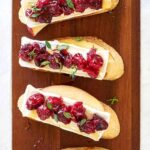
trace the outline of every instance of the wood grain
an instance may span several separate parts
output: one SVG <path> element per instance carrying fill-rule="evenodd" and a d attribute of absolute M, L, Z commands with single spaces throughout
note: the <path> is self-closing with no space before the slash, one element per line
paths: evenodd
<path fill-rule="evenodd" d="M 44 29 L 35 39 L 46 40 L 56 38 L 56 37 L 89 35 L 101 38 L 106 42 L 114 47 L 122 55 L 125 65 L 125 75 L 120 79 L 112 82 L 106 81 L 98 81 L 90 79 L 86 79 L 78 77 L 73 83 L 68 76 L 51 73 L 38 72 L 19 67 L 18 61 L 18 52 L 20 45 L 21 36 L 27 36 L 32 38 L 30 34 L 28 33 L 26 28 L 18 19 L 17 14 L 20 6 L 19 1 L 15 0 L 13 2 L 13 33 L 12 68 L 13 84 L 12 82 L 13 104 L 13 150 L 32 150 L 36 149 L 43 150 L 58 150 L 65 147 L 86 146 L 100 146 L 108 148 L 112 150 L 139 150 L 140 128 L 140 87 L 140 16 L 140 0 L 121 0 L 118 7 L 113 12 L 79 19 L 72 20 L 56 24 L 51 25 Z M 27 84 L 30 83 L 37 87 L 43 87 L 55 84 L 66 84 L 75 86 L 83 89 L 104 102 L 111 97 L 116 96 L 119 98 L 119 103 L 113 107 L 118 114 L 121 125 L 121 133 L 116 139 L 110 140 L 102 140 L 99 142 L 93 142 L 93 141 L 66 131 L 63 131 L 57 128 L 33 121 L 21 117 L 21 114 L 17 108 L 17 102 L 18 98 L 24 91 Z"/>

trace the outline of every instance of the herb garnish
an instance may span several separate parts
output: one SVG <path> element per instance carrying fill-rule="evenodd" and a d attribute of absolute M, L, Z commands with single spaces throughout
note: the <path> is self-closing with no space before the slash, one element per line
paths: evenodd
<path fill-rule="evenodd" d="M 114 105 L 114 104 L 118 103 L 119 100 L 115 97 L 112 98 L 106 101 L 110 102 L 110 105 Z"/>
<path fill-rule="evenodd" d="M 33 12 L 36 12 L 41 10 L 41 9 L 34 6 L 32 8 Z"/>
<path fill-rule="evenodd" d="M 75 66 L 71 69 L 73 69 L 72 73 L 69 75 L 73 78 L 71 79 L 75 79 L 75 75 L 77 71 L 77 67 Z"/>
<path fill-rule="evenodd" d="M 54 114 L 54 119 L 57 123 L 58 122 L 58 118 L 57 114 Z"/>
<path fill-rule="evenodd" d="M 33 50 L 28 54 L 31 58 L 35 56 L 36 52 L 35 54 L 34 50 Z"/>
<path fill-rule="evenodd" d="M 79 122 L 80 126 L 84 125 L 85 124 L 87 120 L 85 118 L 83 119 Z"/>
<path fill-rule="evenodd" d="M 69 47 L 68 45 L 57 45 L 57 49 L 60 51 L 66 49 L 70 48 Z"/>
<path fill-rule="evenodd" d="M 66 2 L 68 6 L 68 7 L 73 9 L 74 8 L 74 4 L 73 4 L 72 0 L 66 0 Z"/>
<path fill-rule="evenodd" d="M 53 106 L 52 105 L 52 104 L 48 102 L 47 105 L 47 107 L 51 110 Z"/>
<path fill-rule="evenodd" d="M 41 66 L 45 66 L 51 63 L 48 61 L 43 61 L 41 64 Z"/>
<path fill-rule="evenodd" d="M 83 37 L 75 37 L 74 39 L 77 41 L 82 41 L 83 39 Z"/>
<path fill-rule="evenodd" d="M 31 17 L 34 18 L 38 17 L 40 14 L 36 13 L 37 14 L 32 14 Z"/>
<path fill-rule="evenodd" d="M 63 112 L 63 115 L 68 119 L 72 118 L 71 114 L 68 112 Z"/>
<path fill-rule="evenodd" d="M 47 41 L 45 41 L 45 44 L 47 48 L 51 49 L 51 44 Z"/>

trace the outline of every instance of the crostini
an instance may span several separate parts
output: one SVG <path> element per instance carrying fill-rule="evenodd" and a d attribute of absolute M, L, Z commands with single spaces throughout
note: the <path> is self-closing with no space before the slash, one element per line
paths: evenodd
<path fill-rule="evenodd" d="M 21 0 L 21 7 L 19 11 L 19 17 L 20 21 L 24 24 L 27 25 L 29 32 L 34 36 L 50 23 L 54 23 L 75 18 L 83 17 L 93 15 L 102 13 L 107 12 L 115 8 L 117 5 L 119 1 L 119 0 L 71 0 Z"/>
<path fill-rule="evenodd" d="M 110 46 L 105 43 L 101 40 L 94 37 L 70 37 L 62 38 L 51 41 L 42 41 L 32 40 L 28 38 L 24 37 L 22 37 L 21 46 L 19 53 L 19 63 L 21 67 L 24 67 L 40 71 L 46 71 L 60 73 L 68 74 L 72 76 L 74 79 L 74 76 L 79 76 L 101 80 L 114 80 L 119 78 L 123 75 L 124 71 L 124 66 L 123 61 L 120 55 Z"/>
<path fill-rule="evenodd" d="M 18 107 L 24 117 L 28 117 L 28 118 L 48 124 L 52 125 L 71 132 L 90 138 L 96 141 L 98 141 L 100 138 L 109 139 L 115 138 L 119 134 L 120 130 L 120 126 L 118 118 L 115 112 L 108 106 L 98 100 L 86 92 L 80 89 L 74 87 L 62 85 L 55 86 L 51 86 L 44 88 L 40 88 L 38 89 L 30 85 L 28 85 L 26 89 L 24 94 L 19 98 L 18 103 Z"/>

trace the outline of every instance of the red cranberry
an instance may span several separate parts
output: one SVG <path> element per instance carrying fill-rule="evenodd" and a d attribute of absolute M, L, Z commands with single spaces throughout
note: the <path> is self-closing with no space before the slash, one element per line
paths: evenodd
<path fill-rule="evenodd" d="M 70 113 L 70 109 L 69 108 L 71 107 L 65 107 L 67 106 L 63 107 L 59 110 L 57 114 L 58 118 L 59 121 L 64 123 L 65 124 L 69 124 L 71 122 L 71 118 L 72 118 Z"/>
<path fill-rule="evenodd" d="M 91 49 L 87 54 L 87 60 L 89 61 L 95 57 L 96 53 L 96 49 L 95 48 L 91 48 Z"/>
<path fill-rule="evenodd" d="M 24 44 L 26 45 L 22 45 L 20 50 L 19 53 L 19 57 L 25 61 L 29 62 L 30 61 L 33 59 L 33 55 L 31 55 L 29 54 L 33 51 L 34 47 L 33 48 L 32 44 Z"/>
<path fill-rule="evenodd" d="M 73 58 L 73 64 L 79 68 L 77 69 L 83 69 L 85 67 L 86 63 L 86 61 L 80 53 L 78 53 L 74 55 Z"/>
<path fill-rule="evenodd" d="M 44 103 L 45 99 L 43 95 L 38 93 L 36 94 L 35 94 L 29 97 L 26 103 L 27 109 L 32 110 L 32 109 L 36 109 Z"/>
<path fill-rule="evenodd" d="M 46 48 L 45 44 L 41 43 L 34 42 L 33 44 L 34 50 L 35 53 L 38 54 L 45 53 L 46 52 Z"/>
<path fill-rule="evenodd" d="M 92 120 L 95 126 L 96 126 L 96 130 L 98 131 L 101 130 L 106 130 L 108 128 L 108 124 L 104 119 L 100 117 L 95 114 L 96 115 L 94 115 Z"/>
<path fill-rule="evenodd" d="M 95 114 L 94 114 L 92 119 L 87 121 L 82 125 L 81 126 L 78 122 L 78 125 L 81 131 L 89 134 L 92 133 L 94 133 L 96 129 L 97 131 L 106 130 L 108 128 L 108 124 L 104 119 L 100 117 Z"/>
<path fill-rule="evenodd" d="M 43 2 L 41 6 L 41 2 L 39 2 L 38 7 L 42 8 L 40 12 L 39 11 L 40 15 L 36 18 L 35 17 L 36 21 L 37 21 L 41 23 L 50 23 L 52 19 L 53 16 L 60 16 L 63 12 L 60 6 L 59 5 L 59 1 L 52 0 L 48 2 L 49 3 L 43 5 Z"/>
<path fill-rule="evenodd" d="M 25 45 L 21 45 L 21 49 L 22 51 L 26 51 L 27 50 L 32 51 L 33 49 L 34 48 L 32 44 L 23 44 Z"/>
<path fill-rule="evenodd" d="M 74 104 L 71 108 L 71 114 L 75 117 L 75 121 L 78 122 L 84 118 L 85 118 L 85 111 L 86 111 L 84 107 L 83 108 L 83 103 L 82 102 L 78 102 Z"/>
<path fill-rule="evenodd" d="M 38 115 L 41 120 L 46 120 L 47 119 L 53 114 L 51 110 L 46 107 L 48 106 L 44 105 L 41 105 L 41 106 L 37 108 L 37 113 Z"/>
<path fill-rule="evenodd" d="M 72 60 L 73 58 L 71 54 L 68 54 L 65 59 L 64 62 L 64 66 L 68 68 L 70 68 L 73 64 Z"/>
<path fill-rule="evenodd" d="M 81 126 L 78 124 L 79 127 L 81 132 L 84 132 L 90 134 L 90 133 L 94 133 L 95 131 L 95 127 L 93 121 L 86 121 L 86 123 L 85 123 Z"/>
<path fill-rule="evenodd" d="M 31 17 L 33 13 L 34 12 L 30 9 L 27 9 L 25 13 L 25 14 L 27 17 Z"/>
<path fill-rule="evenodd" d="M 37 5 L 37 7 L 41 8 L 46 5 L 49 4 L 50 0 L 38 0 Z"/>
<path fill-rule="evenodd" d="M 75 11 L 67 6 L 63 6 L 62 8 L 64 15 L 69 15 Z"/>
<path fill-rule="evenodd" d="M 48 57 L 49 56 L 48 53 L 45 53 L 45 54 L 40 54 L 36 56 L 36 57 L 34 58 L 35 65 L 39 67 L 40 66 L 40 67 L 44 67 L 45 65 L 48 65 L 43 63 L 44 61 L 48 61 L 47 59 L 48 59 Z M 43 63 L 43 64 L 42 63 Z"/>
<path fill-rule="evenodd" d="M 66 0 L 59 0 L 60 5 L 62 5 L 66 4 Z"/>
<path fill-rule="evenodd" d="M 52 105 L 52 109 L 56 114 L 59 110 L 60 109 L 61 109 L 64 104 L 63 105 L 63 101 L 62 98 L 54 97 L 49 96 L 47 100 L 47 103 L 50 103 Z"/>
<path fill-rule="evenodd" d="M 51 1 L 49 5 L 49 13 L 53 15 L 51 16 L 56 16 L 54 17 L 59 16 L 63 13 L 63 12 L 60 6 L 59 5 L 59 1 Z"/>
<path fill-rule="evenodd" d="M 73 0 L 75 7 L 76 11 L 79 12 L 84 12 L 85 9 L 88 8 L 88 4 L 86 0 Z"/>
<path fill-rule="evenodd" d="M 92 9 L 96 9 L 97 10 L 101 8 L 102 6 L 102 0 L 89 0 L 89 7 Z"/>
<path fill-rule="evenodd" d="M 60 54 L 64 56 L 65 57 L 70 54 L 68 52 L 66 49 L 64 49 L 60 51 Z"/>
<path fill-rule="evenodd" d="M 36 18 L 34 19 L 38 22 L 43 23 L 50 23 L 52 19 L 52 14 L 49 13 L 48 9 L 45 9 L 44 11 L 40 13 L 40 15 Z"/>
<path fill-rule="evenodd" d="M 96 54 L 96 50 L 95 49 L 91 49 L 91 50 L 87 55 L 87 65 L 85 69 L 84 67 L 84 71 L 88 73 L 90 77 L 91 76 L 92 78 L 96 78 L 98 76 L 100 68 L 103 64 L 103 60 L 102 57 Z"/>
<path fill-rule="evenodd" d="M 87 69 L 87 67 L 84 71 L 88 73 L 88 75 L 92 78 L 97 78 L 99 74 L 99 70 L 93 70 L 90 68 Z"/>
<path fill-rule="evenodd" d="M 51 68 L 56 69 L 60 69 L 62 66 L 62 60 L 63 62 L 62 57 L 60 53 L 54 53 L 51 55 L 49 55 L 48 59 L 50 63 L 51 64 L 49 64 Z"/>
<path fill-rule="evenodd" d="M 64 49 L 65 50 L 61 50 L 60 53 L 62 55 L 63 61 L 63 65 L 67 67 L 68 68 L 69 68 L 73 65 L 72 58 L 73 58 L 71 54 L 69 53 L 68 52 L 68 51 Z"/>

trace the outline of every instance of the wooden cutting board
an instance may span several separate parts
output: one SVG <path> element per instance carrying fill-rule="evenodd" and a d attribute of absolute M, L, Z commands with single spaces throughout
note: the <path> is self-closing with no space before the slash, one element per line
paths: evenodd
<path fill-rule="evenodd" d="M 106 42 L 115 48 L 123 58 L 125 65 L 125 73 L 123 77 L 118 80 L 112 82 L 108 81 L 100 81 L 78 77 L 73 83 L 69 76 L 50 73 L 38 72 L 23 68 L 18 65 L 18 53 L 20 45 L 20 40 L 22 36 L 32 37 L 28 32 L 25 26 L 21 24 L 18 18 L 18 11 L 20 7 L 20 1 L 16 0 L 13 0 L 13 36 L 12 43 L 13 41 L 12 58 L 12 71 L 13 81 L 12 85 L 13 101 L 13 150 L 57 150 L 68 147 L 85 146 L 100 146 L 108 148 L 112 150 L 139 150 L 140 128 L 139 121 L 140 123 L 140 49 L 140 0 L 121 0 L 117 8 L 112 12 L 84 18 L 72 20 L 56 24 L 51 25 L 46 28 L 35 37 L 35 39 L 48 40 L 59 37 L 70 36 L 96 36 L 103 39 Z M 20 112 L 17 107 L 17 102 L 18 98 L 24 91 L 27 84 L 31 84 L 37 87 L 43 87 L 55 84 L 67 84 L 75 86 L 85 90 L 102 101 L 106 103 L 106 100 L 116 95 L 119 99 L 119 103 L 112 107 L 114 108 L 119 118 L 121 126 L 121 132 L 119 136 L 112 140 L 100 140 L 98 143 L 91 140 L 66 131 L 61 130 L 55 127 L 36 122 L 22 117 Z"/>

